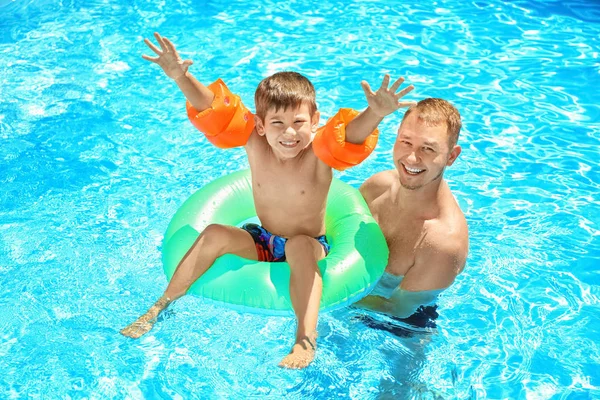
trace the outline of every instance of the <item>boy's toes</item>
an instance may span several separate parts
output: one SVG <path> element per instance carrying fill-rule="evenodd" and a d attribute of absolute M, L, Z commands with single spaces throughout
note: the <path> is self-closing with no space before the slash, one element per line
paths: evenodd
<path fill-rule="evenodd" d="M 309 365 L 312 360 L 313 359 L 301 358 L 297 358 L 291 355 L 287 355 L 279 364 L 279 366 L 283 368 L 292 369 L 301 369 L 305 368 Z"/>
<path fill-rule="evenodd" d="M 140 337 L 152 329 L 152 324 L 147 322 L 137 321 L 119 331 L 123 335 L 131 338 L 136 339 Z"/>
<path fill-rule="evenodd" d="M 279 364 L 280 367 L 292 369 L 301 369 L 305 368 L 313 361 L 315 354 L 315 349 L 312 344 L 308 341 L 309 346 L 306 346 L 306 344 L 301 342 L 294 345 L 291 351 Z"/>

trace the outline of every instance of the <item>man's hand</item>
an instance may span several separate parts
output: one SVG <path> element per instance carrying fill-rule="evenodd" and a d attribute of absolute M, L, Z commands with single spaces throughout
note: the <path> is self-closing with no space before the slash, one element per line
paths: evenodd
<path fill-rule="evenodd" d="M 157 32 L 154 35 L 160 47 L 160 49 L 147 39 L 143 40 L 151 50 L 159 56 L 157 57 L 152 57 L 145 55 L 141 55 L 144 59 L 157 64 L 162 68 L 166 75 L 175 80 L 184 77 L 189 67 L 194 63 L 190 60 L 182 60 L 175 48 L 172 42 L 165 37 L 161 37 Z"/>
<path fill-rule="evenodd" d="M 386 74 L 379 89 L 375 92 L 372 91 L 370 86 L 366 81 L 362 81 L 361 85 L 365 93 L 368 103 L 369 108 L 378 116 L 382 118 L 392 113 L 402 107 L 409 107 L 417 103 L 413 101 L 398 101 L 403 97 L 414 89 L 414 85 L 410 85 L 397 93 L 396 92 L 404 81 L 404 78 L 401 77 L 394 82 L 391 87 L 388 88 L 390 80 L 390 76 Z"/>

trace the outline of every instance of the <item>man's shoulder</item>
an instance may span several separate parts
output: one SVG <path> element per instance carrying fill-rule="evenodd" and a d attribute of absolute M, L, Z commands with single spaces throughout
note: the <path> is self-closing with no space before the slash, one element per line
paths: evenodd
<path fill-rule="evenodd" d="M 359 189 L 365 200 L 370 201 L 378 197 L 391 187 L 398 179 L 396 170 L 387 170 L 375 174 L 369 178 L 361 185 Z"/>
<path fill-rule="evenodd" d="M 427 238 L 422 249 L 437 254 L 446 255 L 458 253 L 468 244 L 468 235 L 465 227 L 459 226 L 453 226 L 449 224 L 441 223 L 434 224 L 431 224 L 427 232 Z"/>
<path fill-rule="evenodd" d="M 410 291 L 437 290 L 449 287 L 463 270 L 465 266 L 468 252 L 468 238 L 459 231 L 454 231 L 443 235 L 441 231 L 442 227 L 441 224 L 428 231 L 426 237 L 415 254 L 415 262 L 406 275 L 402 283 L 403 288 Z"/>
<path fill-rule="evenodd" d="M 440 229 L 443 231 L 439 234 L 446 234 L 450 240 L 448 244 L 461 247 L 468 245 L 468 227 L 466 218 L 462 210 L 449 188 L 447 188 L 446 197 L 446 201 L 444 207 L 444 215 L 440 222 Z"/>
<path fill-rule="evenodd" d="M 467 259 L 469 241 L 467 223 L 463 213 L 457 206 L 450 215 L 443 218 L 428 221 L 427 236 L 421 248 L 421 255 L 423 259 L 428 259 L 427 264 L 435 259 L 434 265 L 442 264 L 457 270 L 456 273 L 461 272 Z"/>
<path fill-rule="evenodd" d="M 373 175 L 365 181 L 365 184 L 369 183 L 369 184 L 381 186 L 388 186 L 393 183 L 398 179 L 398 175 L 397 171 L 392 169 L 393 170 L 387 170 L 377 173 Z"/>
<path fill-rule="evenodd" d="M 440 202 L 441 213 L 438 217 L 430 221 L 430 231 L 433 236 L 440 239 L 440 246 L 446 245 L 449 246 L 456 246 L 468 240 L 468 228 L 466 218 L 459 205 L 448 187 L 446 186 Z"/>

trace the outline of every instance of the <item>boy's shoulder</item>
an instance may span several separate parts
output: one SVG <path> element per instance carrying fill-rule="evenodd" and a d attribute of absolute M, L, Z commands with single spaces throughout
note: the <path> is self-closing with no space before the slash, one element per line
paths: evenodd
<path fill-rule="evenodd" d="M 266 143 L 266 139 L 258 134 L 256 128 L 254 128 L 251 133 L 245 146 L 246 148 L 247 149 L 256 146 L 257 144 Z"/>

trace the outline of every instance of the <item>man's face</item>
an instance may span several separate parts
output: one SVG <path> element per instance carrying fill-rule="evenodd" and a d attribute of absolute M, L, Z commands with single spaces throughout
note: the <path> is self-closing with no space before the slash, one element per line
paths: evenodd
<path fill-rule="evenodd" d="M 263 121 L 258 117 L 256 117 L 256 126 L 258 134 L 266 137 L 267 141 L 279 159 L 290 159 L 295 157 L 305 148 L 311 143 L 313 133 L 317 130 L 319 119 L 319 113 L 315 112 L 311 117 L 308 105 L 303 104 L 296 108 L 279 109 L 276 111 L 272 108 L 268 110 Z"/>
<path fill-rule="evenodd" d="M 461 147 L 456 145 L 451 149 L 449 145 L 449 138 L 446 125 L 428 126 L 418 119 L 418 112 L 413 112 L 404 120 L 399 129 L 393 152 L 395 164 L 399 174 L 399 179 L 402 186 L 407 189 L 416 190 L 441 179 L 446 166 L 451 166 L 461 151 Z"/>

